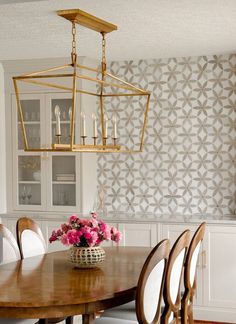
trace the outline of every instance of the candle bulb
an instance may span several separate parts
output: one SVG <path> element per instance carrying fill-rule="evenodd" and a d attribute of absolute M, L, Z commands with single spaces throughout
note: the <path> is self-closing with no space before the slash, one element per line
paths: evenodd
<path fill-rule="evenodd" d="M 84 112 L 81 112 L 81 135 L 82 137 L 86 137 L 86 123 L 85 116 Z"/>
<path fill-rule="evenodd" d="M 93 112 L 92 116 L 93 122 L 93 137 L 96 138 L 97 138 L 97 118 L 95 114 Z"/>
<path fill-rule="evenodd" d="M 113 116 L 112 120 L 113 122 L 113 138 L 116 139 L 118 138 L 117 133 L 117 123 L 116 116 Z"/>
<path fill-rule="evenodd" d="M 108 126 L 108 119 L 106 113 L 104 116 L 104 138 L 105 138 L 109 137 L 107 136 L 108 132 L 107 134 Z"/>
<path fill-rule="evenodd" d="M 72 107 L 70 107 L 69 110 L 69 119 L 71 123 L 72 117 Z"/>
<path fill-rule="evenodd" d="M 55 107 L 54 114 L 55 112 L 56 122 L 56 134 L 54 135 L 58 136 L 61 136 L 61 132 L 60 121 L 60 108 L 57 104 Z"/>

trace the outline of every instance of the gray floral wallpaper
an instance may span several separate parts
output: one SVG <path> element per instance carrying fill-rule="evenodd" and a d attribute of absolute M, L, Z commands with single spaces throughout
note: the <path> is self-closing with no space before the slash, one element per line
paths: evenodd
<path fill-rule="evenodd" d="M 178 215 L 220 218 L 236 214 L 236 126 L 235 122 L 236 110 L 236 55 L 209 56 L 117 62 L 111 62 L 108 68 L 112 73 L 135 85 L 139 85 L 152 93 L 145 142 L 144 151 L 139 154 L 100 154 L 98 160 L 98 189 L 108 213 L 113 212 L 135 214 L 136 219 L 145 215 L 176 217 Z M 127 129 L 131 135 L 140 121 L 138 113 L 131 116 L 118 110 L 119 129 Z"/>

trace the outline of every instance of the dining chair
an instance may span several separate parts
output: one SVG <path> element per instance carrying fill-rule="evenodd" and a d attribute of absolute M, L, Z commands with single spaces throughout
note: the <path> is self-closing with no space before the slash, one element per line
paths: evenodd
<path fill-rule="evenodd" d="M 2 253 L 1 264 L 5 264 L 11 262 L 17 261 L 21 259 L 20 252 L 16 241 L 13 235 L 9 229 L 2 224 L 0 224 L 0 240 L 2 243 L 1 245 L 2 249 Z M 33 324 L 37 322 L 39 320 L 35 319 L 14 319 L 0 318 L 0 324 Z M 3 289 L 7 289 L 6 285 L 3 282 L 0 287 L 1 291 Z M 9 279 L 8 277 L 7 281 L 10 285 L 11 275 L 11 274 L 9 274 Z M 15 270 L 17 271 L 17 264 Z"/>
<path fill-rule="evenodd" d="M 47 252 L 46 244 L 42 233 L 41 230 L 38 225 L 35 221 L 27 217 L 23 217 L 18 219 L 16 227 L 17 236 L 17 240 L 19 247 L 22 259 L 25 258 L 34 256 L 44 254 Z"/>
<path fill-rule="evenodd" d="M 27 217 L 22 217 L 18 219 L 16 226 L 17 240 L 22 258 L 23 259 L 29 257 L 45 254 L 47 252 L 46 243 L 43 236 L 42 232 L 37 223 L 33 220 Z M 66 318 L 58 318 L 40 319 L 38 323 L 41 324 L 48 324 L 59 323 L 65 320 L 66 324 L 73 324 L 73 318 L 74 317 L 70 316 Z"/>
<path fill-rule="evenodd" d="M 184 284 L 185 290 L 181 302 L 181 323 L 184 324 L 188 323 L 191 324 L 193 323 L 193 298 L 195 294 L 196 288 L 196 274 L 197 262 L 200 250 L 204 236 L 205 232 L 206 224 L 204 221 L 198 228 L 195 233 L 190 243 L 188 251 L 186 258 L 184 269 Z"/>
<path fill-rule="evenodd" d="M 186 230 L 178 237 L 173 246 L 170 253 L 166 271 L 166 275 L 165 280 L 163 293 L 164 305 L 161 317 L 160 324 L 175 323 L 179 323 L 179 311 L 181 303 L 181 298 L 180 289 L 184 263 L 189 245 L 190 237 L 190 231 Z"/>
<path fill-rule="evenodd" d="M 21 259 L 21 257 L 19 249 L 16 241 L 13 235 L 9 229 L 2 224 L 0 224 L 0 238 L 2 242 L 1 249 L 2 247 L 1 255 L 2 263 L 6 263 L 16 261 Z"/>
<path fill-rule="evenodd" d="M 113 308 L 112 316 L 106 316 L 106 311 L 100 318 L 95 321 L 96 324 L 114 323 L 121 324 L 144 323 L 142 324 L 158 323 L 160 318 L 161 301 L 162 299 L 164 281 L 169 253 L 169 247 L 170 245 L 169 240 L 163 240 L 152 249 L 144 264 L 140 274 L 137 286 L 137 290 L 135 303 L 128 303 L 130 307 L 126 305 L 126 312 L 119 307 Z"/>

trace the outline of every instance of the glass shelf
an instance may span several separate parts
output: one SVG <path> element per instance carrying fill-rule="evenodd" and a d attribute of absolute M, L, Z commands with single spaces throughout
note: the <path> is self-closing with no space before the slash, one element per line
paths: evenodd
<path fill-rule="evenodd" d="M 64 184 L 76 184 L 76 182 L 74 181 L 54 181 L 51 183 L 56 185 L 59 184 L 57 185 Z"/>
<path fill-rule="evenodd" d="M 18 181 L 19 184 L 39 184 L 42 182 L 38 181 Z"/>

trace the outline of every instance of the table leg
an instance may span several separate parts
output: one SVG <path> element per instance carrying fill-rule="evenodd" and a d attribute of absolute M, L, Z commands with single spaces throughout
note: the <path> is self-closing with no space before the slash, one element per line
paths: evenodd
<path fill-rule="evenodd" d="M 82 323 L 85 324 L 94 324 L 95 322 L 95 314 L 83 314 L 82 317 Z"/>

